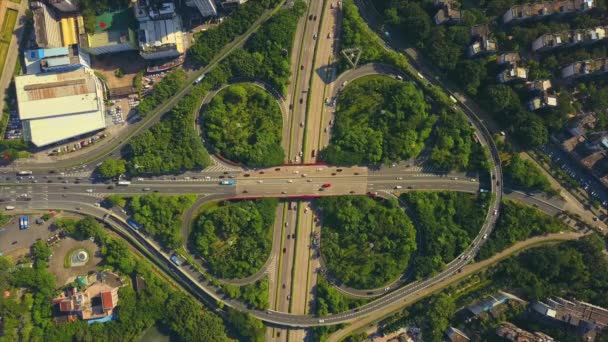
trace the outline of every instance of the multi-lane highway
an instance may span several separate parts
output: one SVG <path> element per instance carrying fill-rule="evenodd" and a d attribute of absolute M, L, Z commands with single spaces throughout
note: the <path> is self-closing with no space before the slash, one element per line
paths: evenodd
<path fill-rule="evenodd" d="M 311 166 L 288 166 L 259 170 L 239 170 L 231 172 L 189 173 L 180 176 L 134 179 L 128 186 L 100 183 L 85 176 L 52 173 L 37 170 L 59 170 L 70 162 L 26 167 L 35 171 L 30 178 L 17 179 L 14 173 L 5 172 L 2 176 L 0 190 L 3 201 L 19 208 L 42 209 L 52 208 L 73 210 L 98 217 L 105 210 L 96 206 L 100 199 L 110 193 L 135 194 L 155 192 L 167 194 L 194 193 L 204 196 L 199 203 L 217 199 L 269 197 L 296 198 L 338 195 L 368 194 L 388 197 L 393 191 L 448 190 L 475 192 L 479 190 L 479 180 L 463 174 L 428 174 L 420 171 L 397 168 L 386 168 L 371 171 L 364 167 L 343 168 L 317 165 Z M 404 299 L 449 277 L 470 261 L 493 228 L 496 217 L 493 212 L 498 210 L 502 196 L 502 174 L 497 151 L 488 132 L 474 114 L 467 113 L 481 143 L 489 148 L 493 164 L 492 171 L 493 179 L 487 187 L 495 194 L 495 201 L 488 212 L 485 223 L 470 247 L 439 274 L 389 291 L 380 298 L 352 311 L 318 317 L 306 315 L 306 299 L 290 302 L 299 312 L 288 313 L 291 308 L 285 304 L 294 280 L 305 283 L 298 295 L 309 293 L 310 275 L 291 277 L 291 270 L 301 266 L 301 259 L 310 260 L 306 236 L 310 237 L 312 213 L 304 207 L 288 210 L 280 240 L 286 254 L 278 261 L 267 263 L 277 268 L 273 309 L 266 311 L 251 310 L 239 302 L 224 298 L 217 289 L 190 268 L 169 266 L 173 275 L 188 282 L 191 288 L 227 305 L 249 313 L 267 322 L 296 327 L 339 324 L 371 314 L 387 305 Z M 316 159 L 311 152 L 322 147 L 321 131 L 329 124 L 330 116 L 326 116 L 325 97 L 334 97 L 338 87 L 331 84 L 353 80 L 362 75 L 371 73 L 393 75 L 394 71 L 371 66 L 365 66 L 346 73 L 337 78 L 325 78 L 334 53 L 340 13 L 335 3 L 311 1 L 307 14 L 298 28 L 299 43 L 294 44 L 295 74 L 286 102 L 289 135 L 288 158 L 292 163 Z M 148 251 L 171 265 L 167 255 L 157 244 L 138 232 L 128 229 L 121 213 L 112 212 L 112 217 L 143 244 Z M 190 90 L 190 85 L 161 107 L 137 131 L 148 127 Z M 127 142 L 126 138 L 89 159 L 97 162 Z M 304 217 L 296 241 L 293 237 L 298 217 Z M 219 185 L 220 180 L 234 179 L 237 185 Z M 297 241 L 303 242 L 306 249 L 298 251 Z M 310 265 L 306 262 L 301 272 L 309 273 Z M 306 137 L 307 147 L 303 145 L 305 127 L 309 133 Z M 91 167 L 84 166 L 79 172 L 86 174 Z M 314 83 L 314 95 L 308 87 Z"/>

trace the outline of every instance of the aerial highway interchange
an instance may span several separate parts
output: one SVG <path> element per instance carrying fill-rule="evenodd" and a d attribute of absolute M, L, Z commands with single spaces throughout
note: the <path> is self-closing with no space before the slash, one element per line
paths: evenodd
<path fill-rule="evenodd" d="M 471 109 L 459 103 L 454 104 L 466 114 L 480 143 L 488 149 L 491 163 L 490 178 L 458 172 L 442 172 L 403 164 L 373 168 L 364 166 L 346 167 L 327 165 L 317 160 L 318 152 L 329 143 L 335 107 L 326 103 L 335 99 L 346 84 L 368 75 L 381 75 L 413 81 L 407 75 L 388 65 L 376 64 L 361 65 L 337 76 L 335 61 L 340 53 L 337 49 L 340 29 L 340 8 L 335 1 L 308 1 L 309 8 L 298 25 L 291 62 L 292 81 L 285 98 L 258 80 L 248 80 L 269 91 L 277 100 L 283 114 L 282 144 L 286 152 L 286 165 L 254 169 L 217 162 L 221 170 L 188 171 L 178 175 L 131 178 L 129 184 L 122 185 L 95 178 L 93 170 L 107 157 L 117 157 L 132 136 L 147 129 L 160 120 L 162 115 L 192 90 L 192 82 L 153 112 L 130 133 L 120 137 L 85 159 L 67 160 L 44 164 L 21 162 L 0 169 L 0 197 L 5 205 L 15 206 L 15 212 L 55 209 L 89 215 L 103 221 L 153 258 L 192 292 L 251 314 L 264 321 L 276 325 L 296 328 L 347 323 L 376 312 L 389 304 L 405 300 L 419 291 L 450 278 L 472 260 L 495 225 L 503 195 L 503 176 L 498 151 L 487 128 Z M 309 314 L 306 300 L 311 292 L 312 279 L 291 279 L 291 269 L 296 266 L 309 270 L 314 268 L 309 257 L 310 235 L 306 229 L 291 241 L 289 252 L 277 266 L 277 274 L 271 277 L 271 293 L 279 293 L 268 310 L 250 309 L 242 302 L 224 297 L 219 290 L 192 267 L 176 267 L 170 260 L 171 251 L 165 250 L 143 233 L 129 228 L 126 214 L 120 210 L 103 208 L 98 203 L 109 194 L 138 195 L 149 193 L 170 194 L 194 193 L 200 196 L 196 206 L 212 201 L 268 197 L 282 198 L 286 203 L 299 201 L 300 210 L 288 210 L 278 224 L 270 258 L 280 258 L 281 227 L 294 227 L 302 215 L 301 225 L 313 230 L 312 213 L 305 212 L 313 198 L 324 196 L 363 195 L 387 198 L 409 191 L 443 190 L 476 193 L 481 189 L 491 192 L 494 196 L 483 225 L 467 250 L 447 265 L 443 271 L 426 279 L 370 290 L 342 289 L 351 295 L 373 298 L 369 303 L 350 311 L 318 317 Z M 209 71 L 222 58 L 254 31 L 253 27 L 244 37 L 233 43 L 222 56 L 205 68 L 189 73 L 190 81 Z M 286 283 L 298 300 L 291 312 L 289 299 L 280 287 Z M 433 82 L 433 77 L 415 69 L 425 82 Z M 204 116 L 204 107 L 219 90 L 206 95 L 202 109 Z M 221 184 L 232 180 L 235 184 Z"/>

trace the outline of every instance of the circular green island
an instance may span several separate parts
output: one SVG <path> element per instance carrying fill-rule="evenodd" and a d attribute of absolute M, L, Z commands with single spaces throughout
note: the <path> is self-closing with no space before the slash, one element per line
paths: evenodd
<path fill-rule="evenodd" d="M 230 160 L 249 166 L 269 166 L 283 164 L 285 153 L 281 145 L 282 131 L 282 116 L 280 108 L 275 99 L 264 90 L 252 84 L 243 83 L 229 86 L 217 93 L 204 111 L 202 119 L 204 134 L 212 152 L 221 155 Z"/>
<path fill-rule="evenodd" d="M 216 277 L 224 279 L 233 279 L 244 278 L 254 274 L 260 270 L 268 258 L 271 250 L 272 242 L 272 229 L 274 222 L 278 200 L 269 198 L 251 201 L 225 201 L 205 208 L 193 224 L 190 241 L 194 252 L 204 259 L 210 272 Z"/>
<path fill-rule="evenodd" d="M 323 217 L 323 224 L 321 236 L 321 253 L 326 267 L 331 275 L 347 286 L 359 289 L 369 289 L 381 287 L 397 279 L 405 272 L 416 249 L 416 232 L 410 219 L 396 201 L 381 201 L 363 196 L 342 196 L 338 197 L 324 197 L 317 200 L 316 204 Z"/>
<path fill-rule="evenodd" d="M 373 75 L 362 77 L 348 84 L 338 97 L 336 116 L 330 143 L 321 153 L 323 159 L 332 164 L 348 165 L 361 164 L 376 164 L 402 160 L 418 155 L 424 147 L 425 142 L 429 137 L 436 118 L 428 113 L 429 107 L 425 101 L 423 93 L 411 82 L 400 81 L 386 76 Z"/>

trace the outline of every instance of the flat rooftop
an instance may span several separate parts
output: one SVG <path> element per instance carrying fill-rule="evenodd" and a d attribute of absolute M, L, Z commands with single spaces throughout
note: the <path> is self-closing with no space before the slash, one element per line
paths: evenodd
<path fill-rule="evenodd" d="M 82 69 L 78 69 L 71 72 L 16 76 L 15 81 L 16 89 L 19 106 L 19 115 L 22 120 L 35 119 L 60 115 L 80 113 L 99 110 L 99 100 L 96 88 L 98 84 L 92 71 Z"/>

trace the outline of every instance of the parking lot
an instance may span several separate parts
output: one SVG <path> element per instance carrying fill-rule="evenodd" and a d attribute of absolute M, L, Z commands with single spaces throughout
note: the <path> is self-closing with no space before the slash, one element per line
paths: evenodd
<path fill-rule="evenodd" d="M 6 130 L 5 136 L 4 138 L 8 140 L 9 139 L 20 139 L 22 136 L 22 128 L 20 119 L 19 119 L 17 111 L 13 110 L 11 110 Z"/>
<path fill-rule="evenodd" d="M 29 252 L 30 247 L 36 240 L 45 240 L 54 234 L 50 229 L 53 219 L 50 220 L 41 224 L 37 224 L 36 220 L 40 218 L 43 213 L 24 215 L 15 214 L 7 224 L 0 228 L 0 251 L 5 255 L 9 255 L 16 257 L 23 255 Z M 22 230 L 19 229 L 19 216 L 29 216 L 29 228 Z"/>

